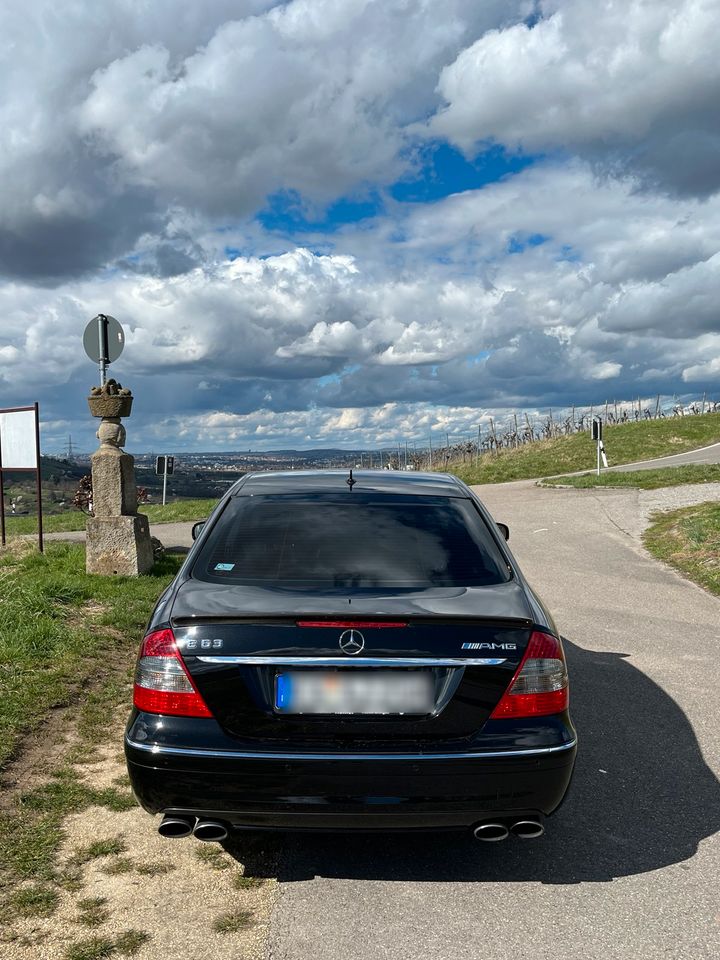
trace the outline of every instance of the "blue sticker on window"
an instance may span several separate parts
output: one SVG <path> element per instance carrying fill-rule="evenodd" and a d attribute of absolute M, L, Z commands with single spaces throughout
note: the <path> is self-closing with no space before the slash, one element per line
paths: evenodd
<path fill-rule="evenodd" d="M 233 571 L 235 564 L 233 563 L 219 563 L 215 565 L 215 570 L 224 571 Z"/>

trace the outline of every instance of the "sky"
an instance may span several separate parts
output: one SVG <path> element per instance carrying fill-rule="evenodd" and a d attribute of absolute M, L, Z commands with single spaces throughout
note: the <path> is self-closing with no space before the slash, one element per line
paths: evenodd
<path fill-rule="evenodd" d="M 126 331 L 126 348 L 109 372 L 137 397 L 128 426 L 128 450 L 166 452 L 385 445 L 467 435 L 490 416 L 656 395 L 720 396 L 720 0 L 204 0 L 105 0 L 3 0 L 0 20 L 0 408 L 40 401 L 44 451 L 97 446 L 85 398 L 99 374 L 82 350 L 82 330 L 99 311 L 117 317 Z"/>

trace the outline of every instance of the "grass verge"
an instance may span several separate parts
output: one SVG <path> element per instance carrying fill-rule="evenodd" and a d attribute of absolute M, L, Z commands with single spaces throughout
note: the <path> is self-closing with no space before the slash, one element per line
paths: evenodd
<path fill-rule="evenodd" d="M 720 595 L 720 503 L 710 502 L 656 515 L 644 536 L 645 547 L 658 559 L 670 564 L 686 576 L 716 595 Z"/>
<path fill-rule="evenodd" d="M 470 484 L 493 483 L 550 476 L 568 472 L 593 469 L 596 458 L 596 446 L 589 438 L 588 433 L 584 432 L 545 441 L 541 441 L 495 454 L 488 453 L 481 456 L 478 464 L 472 461 L 450 463 L 446 469 Z M 629 463 L 685 452 L 720 441 L 720 413 L 706 414 L 606 426 L 603 437 L 610 465 Z"/>
<path fill-rule="evenodd" d="M 120 838 L 98 838 L 61 870 L 55 860 L 63 835 L 62 823 L 67 815 L 97 804 L 119 812 L 136 806 L 129 788 L 122 783 L 100 788 L 91 787 L 73 766 L 92 750 L 116 715 L 119 703 L 126 704 L 128 683 L 139 638 L 156 598 L 177 571 L 182 558 L 165 556 L 150 575 L 137 578 L 88 576 L 84 569 L 84 547 L 76 544 L 52 544 L 43 556 L 28 544 L 18 543 L 0 555 L 0 726 L 4 735 L 0 744 L 1 766 L 7 766 L 18 750 L 21 740 L 55 715 L 54 708 L 78 703 L 71 725 L 64 719 L 50 737 L 60 739 L 72 729 L 75 742 L 67 747 L 61 765 L 47 770 L 42 784 L 30 786 L 11 804 L 7 797 L 0 823 L 0 892 L 15 888 L 18 892 L 6 905 L 6 916 L 21 916 L 36 908 L 39 913 L 54 907 L 53 889 L 77 889 L 82 865 L 92 859 L 120 854 L 125 848 Z M 114 952 L 122 953 L 122 945 L 114 945 Z"/>
<path fill-rule="evenodd" d="M 576 476 L 546 478 L 541 482 L 545 486 L 560 485 L 583 489 L 602 487 L 629 487 L 648 490 L 687 484 L 720 482 L 720 465 L 691 464 L 682 466 L 650 470 L 643 470 L 611 473 L 603 473 L 598 477 L 595 473 Z"/>
<path fill-rule="evenodd" d="M 181 846 L 162 854 L 154 839 L 143 840 L 134 826 L 143 818 L 131 793 L 127 776 L 118 769 L 117 743 L 130 698 L 130 678 L 138 639 L 155 599 L 181 561 L 171 557 L 148 588 L 148 578 L 85 578 L 81 546 L 57 544 L 41 559 L 27 543 L 0 556 L 6 590 L 0 588 L 0 604 L 13 600 L 13 630 L 44 617 L 58 620 L 65 638 L 50 633 L 53 655 L 67 658 L 67 676 L 53 681 L 69 708 L 58 713 L 49 709 L 50 721 L 36 735 L 20 742 L 23 733 L 43 721 L 37 704 L 15 699 L 15 710 L 24 720 L 16 729 L 15 761 L 5 769 L 0 797 L 0 955 L 8 944 L 28 956 L 38 950 L 63 960 L 97 960 L 135 956 L 152 935 L 160 946 L 180 914 L 174 911 L 148 919 L 149 930 L 131 929 L 134 902 L 162 897 L 171 871 L 186 890 L 177 903 L 196 893 L 192 862 L 205 871 L 203 888 L 214 887 L 213 900 L 232 909 L 213 920 L 211 914 L 202 937 L 232 936 L 232 944 L 245 956 L 243 943 L 258 937 L 257 909 L 267 916 L 273 889 L 263 878 L 244 877 L 248 855 L 256 861 L 254 872 L 268 872 L 266 848 L 243 842 L 243 859 L 219 849 L 197 858 Z M 43 672 L 50 658 L 29 646 L 21 629 L 18 655 L 24 670 Z M 90 665 L 94 687 L 77 683 Z M 92 652 L 83 649 L 79 639 L 89 634 L 95 643 Z M 11 662 L 14 647 L 8 642 L 7 657 Z M 45 703 L 53 702 L 48 688 Z"/>
<path fill-rule="evenodd" d="M 156 599 L 178 569 L 181 559 L 166 555 L 148 575 L 139 578 L 90 576 L 85 573 L 84 546 L 66 543 L 49 544 L 44 556 L 27 544 L 18 544 L 0 554 L 0 726 L 4 734 L 0 742 L 0 770 L 13 756 L 21 737 L 40 725 L 52 709 L 70 704 L 84 689 L 88 711 L 85 722 L 92 728 L 102 715 L 103 703 L 98 703 L 92 716 L 93 698 L 87 695 L 87 687 L 111 676 L 110 664 L 131 666 L 139 636 Z"/>
<path fill-rule="evenodd" d="M 217 503 L 217 499 L 186 499 L 166 504 L 163 508 L 162 504 L 144 504 L 139 508 L 139 512 L 146 514 L 152 523 L 179 522 L 194 522 L 206 518 Z M 80 531 L 85 529 L 86 516 L 77 509 L 58 514 L 46 514 L 43 518 L 43 528 L 46 533 L 59 532 Z M 7 516 L 6 521 L 8 535 L 33 534 L 37 532 L 37 518 L 32 516 Z"/>

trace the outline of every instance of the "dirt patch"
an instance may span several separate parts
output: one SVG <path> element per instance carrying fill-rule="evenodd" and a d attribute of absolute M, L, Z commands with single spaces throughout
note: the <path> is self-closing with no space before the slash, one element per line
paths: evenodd
<path fill-rule="evenodd" d="M 78 706 L 91 694 L 107 685 L 109 678 L 121 679 L 128 673 L 128 657 L 124 651 L 109 651 L 103 660 L 103 675 L 89 680 L 83 685 L 75 685 L 65 693 L 70 703 L 53 707 L 40 727 L 23 738 L 15 755 L 0 773 L 0 813 L 9 812 L 20 793 L 27 793 L 36 787 L 48 782 L 52 770 L 58 767 L 80 740 L 78 729 L 80 721 Z M 87 746 L 86 755 L 92 757 L 92 748 Z M 102 627 L 103 632 L 111 632 Z"/>
<path fill-rule="evenodd" d="M 8 960 L 56 960 L 92 934 L 115 940 L 131 929 L 149 936 L 135 955 L 140 960 L 164 960 L 169 956 L 191 960 L 235 960 L 239 957 L 250 960 L 263 957 L 269 914 L 276 890 L 273 880 L 243 890 L 233 883 L 235 876 L 242 876 L 242 866 L 219 847 L 223 867 L 201 861 L 196 854 L 201 845 L 193 839 L 169 841 L 160 837 L 151 818 L 139 809 L 117 814 L 99 806 L 68 818 L 65 826 L 66 840 L 59 861 L 62 867 L 71 869 L 78 852 L 87 848 L 90 838 L 117 838 L 125 848 L 122 853 L 94 858 L 81 867 L 80 890 L 62 892 L 56 912 L 49 918 L 31 918 L 14 923 L 13 939 L 5 942 L 3 955 Z M 105 919 L 95 931 L 85 930 L 78 919 L 83 912 L 81 901 L 102 900 Z M 229 915 L 247 917 L 247 922 L 224 934 L 221 921 Z"/>
<path fill-rule="evenodd" d="M 157 834 L 157 821 L 138 807 L 118 813 L 96 805 L 66 818 L 63 825 L 64 840 L 57 858 L 57 903 L 51 915 L 14 918 L 0 935 L 3 960 L 53 960 L 98 951 L 98 956 L 127 956 L 122 947 L 130 942 L 136 960 L 164 960 L 169 956 L 184 960 L 259 960 L 264 956 L 269 914 L 276 894 L 276 882 L 266 875 L 273 873 L 269 856 L 265 856 L 254 836 L 247 839 L 248 859 L 262 863 L 262 877 L 252 877 L 242 861 L 244 841 L 234 841 L 232 854 L 216 844 L 202 844 L 195 839 L 167 840 Z M 74 767 L 82 781 L 96 790 L 112 787 L 127 789 L 126 767 L 119 753 L 124 723 L 124 708 L 106 743 L 100 746 L 94 762 Z M 18 889 L 32 887 L 28 881 Z"/>
<path fill-rule="evenodd" d="M 55 707 L 40 728 L 24 738 L 17 757 L 10 762 L 0 776 L 0 813 L 8 812 L 13 805 L 18 794 L 28 792 L 36 787 L 48 782 L 48 771 L 58 766 L 77 739 L 77 718 L 75 708 L 71 706 Z"/>

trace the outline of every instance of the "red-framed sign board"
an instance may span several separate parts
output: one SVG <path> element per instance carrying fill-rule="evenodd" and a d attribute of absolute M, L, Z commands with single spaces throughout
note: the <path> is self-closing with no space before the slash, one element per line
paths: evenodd
<path fill-rule="evenodd" d="M 37 402 L 29 407 L 0 408 L 0 533 L 2 545 L 6 544 L 6 532 L 4 490 L 4 475 L 8 473 L 30 472 L 36 475 L 38 526 L 38 543 L 40 551 L 44 550 L 43 537 L 41 471 L 39 419 L 39 406 Z"/>

